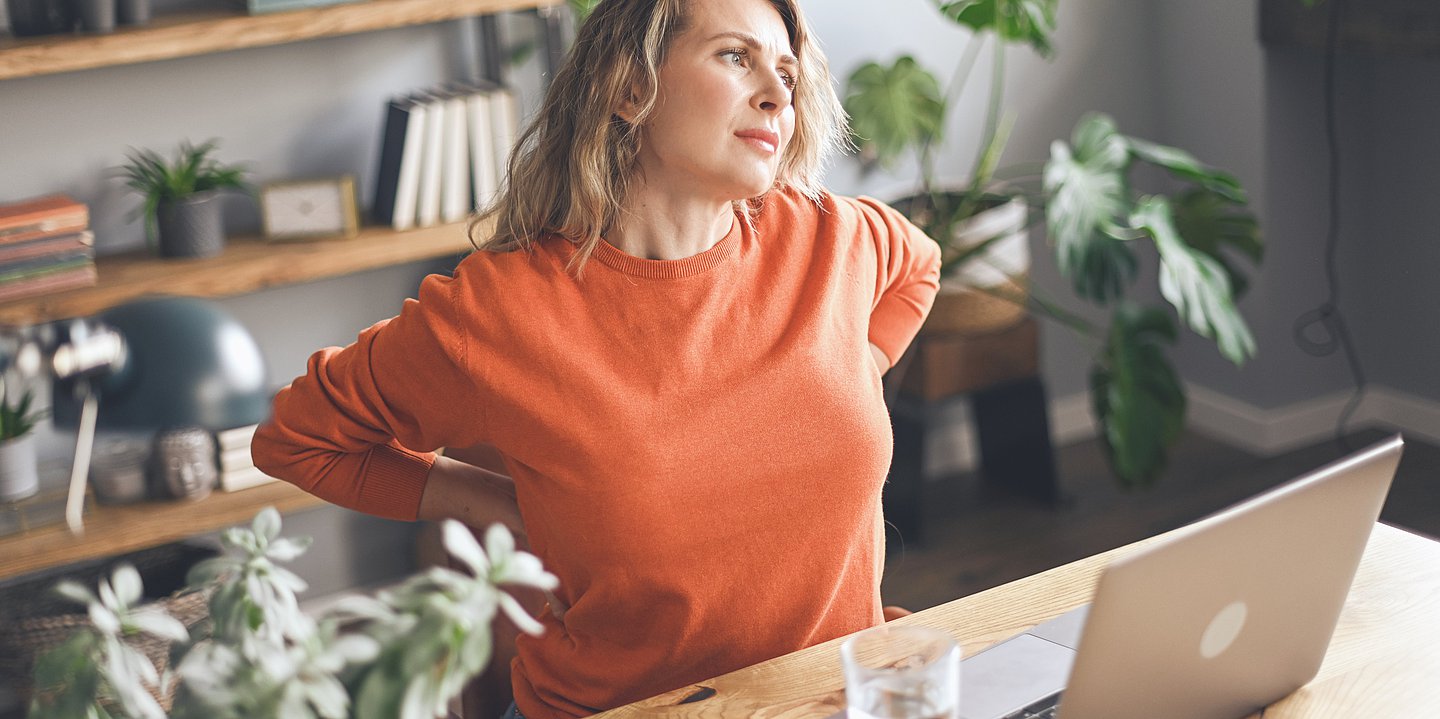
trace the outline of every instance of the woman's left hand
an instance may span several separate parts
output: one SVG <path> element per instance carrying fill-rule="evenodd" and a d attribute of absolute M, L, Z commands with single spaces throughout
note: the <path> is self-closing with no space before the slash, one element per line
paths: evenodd
<path fill-rule="evenodd" d="M 883 375 L 890 369 L 891 365 L 889 358 L 881 349 L 870 342 L 869 347 L 872 357 L 881 375 Z"/>

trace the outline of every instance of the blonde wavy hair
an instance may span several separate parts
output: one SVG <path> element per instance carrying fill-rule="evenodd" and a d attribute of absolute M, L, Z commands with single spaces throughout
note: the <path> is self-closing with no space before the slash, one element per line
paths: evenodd
<path fill-rule="evenodd" d="M 537 240 L 553 233 L 575 244 L 578 249 L 569 267 L 578 274 L 623 208 L 637 171 L 641 129 L 656 109 L 659 93 L 659 72 L 672 40 L 688 28 L 690 0 L 603 0 L 579 30 L 576 41 L 554 78 L 535 119 L 522 134 L 510 158 L 502 189 L 496 200 L 473 218 L 469 226 L 470 242 L 479 250 L 498 252 L 531 249 Z M 812 35 L 796 0 L 769 0 L 783 20 L 800 67 L 793 98 L 796 120 L 795 132 L 780 161 L 775 187 L 790 187 L 817 201 L 821 193 L 819 177 L 828 158 L 848 142 L 847 119 L 832 84 L 827 60 Z M 619 118 L 615 112 L 634 87 L 640 90 L 632 123 Z M 744 203 L 748 218 L 763 204 L 763 196 Z M 488 239 L 476 240 L 492 219 L 495 227 Z"/>

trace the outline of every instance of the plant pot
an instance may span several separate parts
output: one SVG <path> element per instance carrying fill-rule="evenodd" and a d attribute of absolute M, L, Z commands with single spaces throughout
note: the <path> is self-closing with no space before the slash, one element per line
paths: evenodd
<path fill-rule="evenodd" d="M 224 249 L 224 235 L 221 217 L 222 206 L 218 192 L 208 191 L 189 196 L 178 200 L 161 202 L 156 210 L 159 239 L 159 256 L 170 258 L 200 258 L 218 255 Z"/>
<path fill-rule="evenodd" d="M 35 435 L 31 433 L 20 437 L 0 441 L 0 501 L 10 502 L 27 498 L 37 493 L 39 486 L 38 467 L 35 442 Z"/>
<path fill-rule="evenodd" d="M 19 37 L 34 36 L 69 32 L 73 29 L 74 17 L 69 0 L 5 0 L 10 32 Z"/>
<path fill-rule="evenodd" d="M 100 34 L 113 32 L 116 25 L 116 0 L 72 0 L 80 31 L 87 33 L 93 33 Z"/>
<path fill-rule="evenodd" d="M 945 254 L 949 257 L 993 238 L 998 238 L 983 251 L 941 279 L 940 288 L 931 311 L 921 330 L 923 335 L 990 334 L 1011 328 L 1026 316 L 1024 304 L 991 294 L 996 291 L 1021 300 L 1028 296 L 1026 284 L 1030 262 L 1026 224 L 1027 204 L 1023 198 L 1012 198 L 1002 204 L 984 210 L 956 225 Z"/>

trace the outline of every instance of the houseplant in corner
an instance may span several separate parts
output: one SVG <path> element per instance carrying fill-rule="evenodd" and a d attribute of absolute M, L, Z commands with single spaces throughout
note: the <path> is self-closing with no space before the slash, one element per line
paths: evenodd
<path fill-rule="evenodd" d="M 516 550 L 512 536 L 501 524 L 489 527 L 482 547 L 467 527 L 449 519 L 442 525 L 445 547 L 469 572 L 434 567 L 374 596 L 352 595 L 316 619 L 300 610 L 295 593 L 306 588 L 303 579 L 281 566 L 307 550 L 310 541 L 279 537 L 280 517 L 268 507 L 246 528 L 231 528 L 221 535 L 228 554 L 199 563 L 190 573 L 191 587 L 208 594 L 209 618 L 190 629 L 155 606 L 136 606 L 143 590 L 136 570 L 123 564 L 95 592 L 75 582 L 61 582 L 56 591 L 87 608 L 92 623 L 37 660 L 31 719 L 87 717 L 245 719 L 425 719 L 444 715 L 447 702 L 487 665 L 492 654 L 491 620 L 501 611 L 523 631 L 538 635 L 543 628 L 506 592 L 506 587 L 555 588 L 557 581 L 532 554 Z M 175 670 L 162 673 L 128 642 L 143 634 L 170 640 Z"/>
<path fill-rule="evenodd" d="M 1246 194 L 1233 177 L 1202 164 L 1186 152 L 1123 135 L 1109 117 L 1091 113 L 1080 120 L 1069 143 L 1056 140 L 1043 168 L 1007 168 L 998 162 L 1015 119 L 1001 113 L 1006 46 L 1021 45 L 1050 57 L 1058 0 L 931 0 L 945 18 L 970 31 L 968 44 L 943 93 L 938 79 L 911 57 L 901 57 L 888 66 L 870 62 L 857 69 L 847 80 L 845 103 L 864 163 L 888 165 L 914 151 L 922 173 L 918 193 L 895 204 L 942 244 L 942 275 L 951 278 L 977 266 L 1007 274 L 1012 282 L 993 282 L 970 289 L 1057 321 L 1092 340 L 1096 350 L 1090 377 L 1091 404 L 1115 475 L 1126 487 L 1150 484 L 1164 468 L 1167 452 L 1183 426 L 1186 395 L 1167 352 L 1178 336 L 1175 316 L 1160 303 L 1147 304 L 1125 297 L 1138 275 L 1137 247 L 1153 244 L 1159 258 L 1159 292 L 1189 329 L 1215 341 L 1222 355 L 1239 365 L 1254 353 L 1254 341 L 1234 302 L 1247 283 L 1232 253 L 1259 262 L 1262 252 L 1257 222 L 1246 208 Z M 994 54 L 983 136 L 968 182 L 961 188 L 941 187 L 934 177 L 946 120 L 987 41 Z M 1109 326 L 1096 325 L 1057 301 L 1040 297 L 1011 260 L 995 251 L 1013 243 L 1016 232 L 1041 219 L 1058 266 L 1079 298 L 1110 310 Z M 976 218 L 1023 198 L 1031 212 L 1010 212 L 1018 224 L 998 223 L 998 229 L 975 231 Z M 1141 194 L 1131 181 L 1131 170 L 1146 164 L 1171 176 L 1165 190 Z"/>
<path fill-rule="evenodd" d="M 225 245 L 219 192 L 229 189 L 246 190 L 243 167 L 222 164 L 212 157 L 218 142 L 213 139 L 197 146 L 187 141 L 180 143 L 172 162 L 149 149 L 133 149 L 127 153 L 127 163 L 118 169 L 126 184 L 144 198 L 136 213 L 145 219 L 147 239 L 157 244 L 159 256 L 179 258 L 210 257 L 220 253 Z"/>

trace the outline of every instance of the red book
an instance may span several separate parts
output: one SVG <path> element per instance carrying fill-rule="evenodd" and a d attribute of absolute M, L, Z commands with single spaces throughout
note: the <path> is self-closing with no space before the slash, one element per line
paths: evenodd
<path fill-rule="evenodd" d="M 93 285 L 97 280 L 97 271 L 93 264 L 87 264 L 55 272 L 35 276 L 0 284 L 0 302 L 4 302 L 71 289 Z"/>
<path fill-rule="evenodd" d="M 93 246 L 93 234 L 87 230 L 79 233 L 49 236 L 27 241 L 0 244 L 0 264 L 47 256 L 52 256 L 77 253 L 87 251 Z"/>
<path fill-rule="evenodd" d="M 66 195 L 50 195 L 7 205 L 0 206 L 0 244 L 11 244 L 59 234 L 72 234 L 85 230 L 88 225 L 88 207 Z"/>

